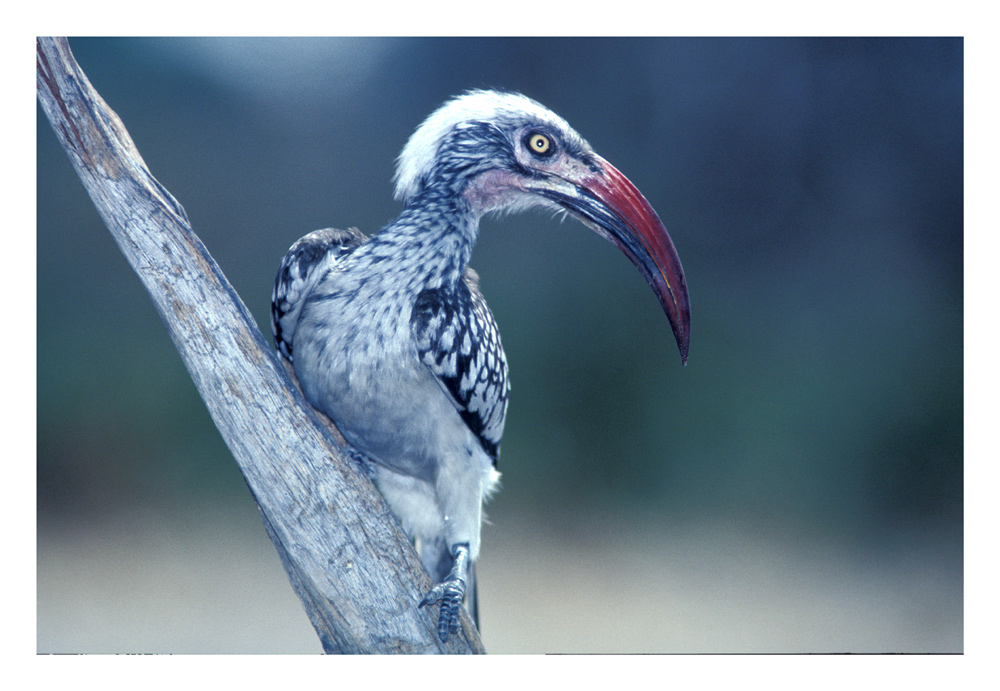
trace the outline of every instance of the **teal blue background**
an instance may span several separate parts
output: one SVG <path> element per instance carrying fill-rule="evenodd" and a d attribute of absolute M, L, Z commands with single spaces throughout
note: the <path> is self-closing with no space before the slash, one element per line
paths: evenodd
<path fill-rule="evenodd" d="M 355 226 L 370 234 L 399 213 L 390 185 L 396 156 L 415 126 L 445 99 L 472 87 L 520 90 L 558 112 L 645 194 L 670 231 L 685 268 L 693 308 L 690 362 L 682 368 L 668 324 L 650 289 L 622 255 L 576 222 L 538 214 L 485 220 L 472 262 L 501 330 L 513 385 L 500 463 L 504 488 L 490 506 L 494 533 L 528 515 L 545 534 L 581 541 L 607 518 L 648 532 L 708 521 L 757 526 L 814 546 L 847 545 L 852 556 L 927 553 L 959 586 L 945 619 L 961 624 L 963 436 L 963 41 L 952 39 L 72 39 L 74 54 L 98 91 L 121 117 L 154 175 L 183 204 L 197 232 L 266 333 L 271 282 L 284 251 L 302 234 L 324 226 Z M 38 498 L 40 551 L 46 546 L 47 526 L 88 525 L 135 512 L 188 517 L 199 505 L 252 507 L 252 500 L 144 291 L 100 220 L 38 109 Z"/>

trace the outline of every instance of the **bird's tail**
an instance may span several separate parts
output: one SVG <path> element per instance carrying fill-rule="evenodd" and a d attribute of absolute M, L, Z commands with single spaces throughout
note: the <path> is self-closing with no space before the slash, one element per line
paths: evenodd
<path fill-rule="evenodd" d="M 480 630 L 480 624 L 478 606 L 477 582 L 475 574 L 475 563 L 470 563 L 468 570 L 468 577 L 465 601 L 465 605 L 477 629 Z"/>

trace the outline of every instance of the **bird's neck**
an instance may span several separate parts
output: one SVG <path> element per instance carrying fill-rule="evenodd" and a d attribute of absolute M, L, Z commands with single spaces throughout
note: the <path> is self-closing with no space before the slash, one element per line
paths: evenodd
<path fill-rule="evenodd" d="M 410 202 L 397 220 L 374 238 L 392 245 L 398 265 L 393 269 L 410 273 L 426 288 L 436 288 L 457 283 L 469 262 L 478 233 L 479 216 L 462 200 L 436 198 L 432 195 L 419 195 Z"/>

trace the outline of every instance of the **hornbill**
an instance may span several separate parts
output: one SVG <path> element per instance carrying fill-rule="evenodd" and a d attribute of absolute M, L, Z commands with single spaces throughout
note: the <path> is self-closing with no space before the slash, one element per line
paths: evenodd
<path fill-rule="evenodd" d="M 475 616 L 473 565 L 479 552 L 483 502 L 498 488 L 497 460 L 508 400 L 508 368 L 496 324 L 468 265 L 483 214 L 542 207 L 569 214 L 614 244 L 629 257 L 653 289 L 671 325 L 683 361 L 687 360 L 690 326 L 689 301 L 681 263 L 662 222 L 641 193 L 560 117 L 535 101 L 516 93 L 477 89 L 446 102 L 420 125 L 398 156 L 394 195 L 406 205 L 399 217 L 369 239 L 355 230 L 319 229 L 293 244 L 280 266 L 272 296 L 272 330 L 279 355 L 290 362 L 308 401 L 335 422 L 408 534 L 419 547 L 422 562 L 436 584 L 419 606 L 440 603 L 438 634 L 443 641 L 458 631 L 458 609 L 468 591 L 470 612 Z"/>

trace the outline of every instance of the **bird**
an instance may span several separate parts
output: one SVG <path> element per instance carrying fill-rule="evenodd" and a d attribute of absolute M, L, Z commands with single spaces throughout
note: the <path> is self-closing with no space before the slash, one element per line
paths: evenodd
<path fill-rule="evenodd" d="M 399 217 L 368 238 L 357 230 L 327 228 L 310 233 L 292 245 L 280 264 L 271 299 L 271 326 L 278 356 L 290 363 L 306 399 L 336 425 L 415 546 L 434 585 L 417 607 L 440 605 L 436 633 L 444 643 L 460 630 L 459 609 L 464 603 L 478 626 L 474 565 L 479 554 L 483 504 L 499 487 L 497 466 L 509 395 L 508 367 L 497 325 L 469 264 L 482 215 L 518 212 L 539 206 L 576 219 L 620 248 L 651 286 L 671 326 L 684 365 L 690 343 L 690 308 L 685 278 L 677 251 L 658 215 L 632 183 L 594 150 L 564 119 L 531 98 L 513 91 L 471 90 L 447 100 L 416 129 L 398 156 L 394 178 L 395 198 L 404 204 Z"/>

